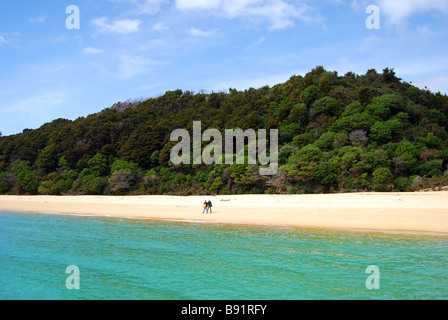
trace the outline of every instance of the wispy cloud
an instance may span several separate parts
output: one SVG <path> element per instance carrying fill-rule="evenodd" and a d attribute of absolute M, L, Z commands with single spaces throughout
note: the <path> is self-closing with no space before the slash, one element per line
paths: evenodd
<path fill-rule="evenodd" d="M 216 32 L 216 30 L 205 31 L 195 28 L 189 28 L 186 32 L 191 35 L 197 37 L 209 37 L 215 34 Z"/>
<path fill-rule="evenodd" d="M 130 10 L 135 14 L 140 15 L 153 15 L 157 14 L 160 10 L 163 3 L 167 2 L 167 0 L 108 0 L 115 3 L 122 3 L 131 8 Z"/>
<path fill-rule="evenodd" d="M 193 0 L 195 1 L 189 0 L 176 0 L 176 5 L 178 9 L 182 10 L 203 9 L 208 10 L 213 9 L 217 9 L 221 4 L 221 0 Z"/>
<path fill-rule="evenodd" d="M 246 47 L 245 50 L 250 50 L 259 46 L 265 42 L 266 41 L 266 37 L 261 37 L 259 38 Z"/>
<path fill-rule="evenodd" d="M 177 9 L 182 11 L 193 10 L 205 10 L 231 19 L 248 17 L 257 18 L 261 18 L 269 22 L 269 29 L 273 30 L 282 29 L 293 26 L 296 20 L 306 23 L 322 23 L 322 17 L 306 4 L 292 4 L 284 0 L 196 0 L 176 0 L 175 4 Z"/>
<path fill-rule="evenodd" d="M 125 35 L 133 33 L 139 31 L 139 28 L 143 21 L 137 19 L 133 20 L 129 19 L 117 20 L 111 23 L 107 22 L 110 20 L 106 17 L 97 18 L 92 20 L 91 23 L 96 29 L 97 34 L 110 34 Z"/>
<path fill-rule="evenodd" d="M 448 1 L 444 0 L 371 0 L 352 0 L 351 7 L 356 11 L 364 10 L 368 5 L 373 4 L 377 5 L 384 16 L 388 26 L 400 28 L 404 28 L 413 15 L 419 13 L 427 13 L 432 12 L 441 14 L 443 16 L 448 14 Z"/>
<path fill-rule="evenodd" d="M 137 54 L 132 52 L 128 52 L 124 50 L 120 50 L 103 56 L 99 59 L 90 61 L 89 66 L 96 69 L 95 75 L 97 80 L 109 82 L 128 80 L 133 80 L 137 77 L 151 74 L 153 67 L 158 65 L 160 63 L 142 54 Z M 89 50 L 93 53 L 84 53 L 92 55 L 97 50 Z"/>
<path fill-rule="evenodd" d="M 428 26 L 427 25 L 423 25 L 421 26 L 417 26 L 417 31 L 422 35 L 427 37 L 431 35 L 432 33 L 432 32 Z"/>
<path fill-rule="evenodd" d="M 63 91 L 51 92 L 47 91 L 49 92 L 40 93 L 36 95 L 21 99 L 12 101 L 6 106 L 0 110 L 2 112 L 14 113 L 17 112 L 21 114 L 26 114 L 32 116 L 41 116 L 45 114 L 51 108 L 55 106 L 59 106 L 65 101 L 66 95 Z"/>
<path fill-rule="evenodd" d="M 162 23 L 160 23 L 162 22 L 158 23 L 153 26 L 153 30 L 160 31 L 167 31 L 170 29 Z"/>
<path fill-rule="evenodd" d="M 150 67 L 158 64 L 157 62 L 149 58 L 142 56 L 135 55 L 127 53 L 120 53 L 118 56 L 118 61 L 116 73 L 119 79 L 129 79 L 139 75 L 147 74 L 151 71 Z"/>
<path fill-rule="evenodd" d="M 85 54 L 90 55 L 100 54 L 104 52 L 104 50 L 91 47 L 86 47 L 88 48 L 84 48 L 82 52 Z"/>
<path fill-rule="evenodd" d="M 63 43 L 67 42 L 67 39 L 65 35 L 61 34 L 60 35 L 51 37 L 50 40 L 51 42 L 56 43 Z"/>
<path fill-rule="evenodd" d="M 4 44 L 7 45 L 11 45 L 15 46 L 14 43 L 21 35 L 21 33 L 19 32 L 0 32 L 0 45 Z"/>
<path fill-rule="evenodd" d="M 389 22 L 393 25 L 398 25 L 406 22 L 407 19 L 412 15 L 416 13 L 424 12 L 436 11 L 448 16 L 448 1 L 444 0 L 397 0 L 393 1 L 387 0 L 377 0 L 378 5 L 384 14 L 388 17 Z"/>
<path fill-rule="evenodd" d="M 47 16 L 43 15 L 40 16 L 35 18 L 31 18 L 28 20 L 32 23 L 43 23 L 45 20 L 46 22 Z"/>
<path fill-rule="evenodd" d="M 166 1 L 164 0 L 145 0 L 143 1 L 132 1 L 137 3 L 136 4 L 139 14 L 144 14 L 153 15 L 159 12 L 161 8 L 161 5 Z"/>

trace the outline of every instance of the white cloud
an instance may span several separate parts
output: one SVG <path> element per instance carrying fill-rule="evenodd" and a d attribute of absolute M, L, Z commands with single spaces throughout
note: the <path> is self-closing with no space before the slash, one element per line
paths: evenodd
<path fill-rule="evenodd" d="M 360 3 L 359 5 L 358 0 L 352 0 L 351 4 L 349 5 L 351 6 L 353 10 L 358 11 L 360 8 Z"/>
<path fill-rule="evenodd" d="M 144 14 L 153 15 L 159 12 L 162 4 L 166 1 L 162 0 L 147 0 L 145 1 L 133 1 L 137 3 L 136 4 L 139 14 Z"/>
<path fill-rule="evenodd" d="M 382 41 L 384 41 L 384 40 L 380 38 L 375 34 L 373 34 L 364 38 L 362 43 L 358 49 L 359 52 L 362 53 L 370 52 L 373 50 L 377 50 L 377 48 L 381 47 Z"/>
<path fill-rule="evenodd" d="M 129 19 L 117 20 L 112 23 L 108 23 L 108 17 L 102 17 L 91 20 L 91 24 L 97 28 L 97 33 L 102 34 L 115 34 L 124 35 L 133 33 L 138 31 L 142 21 L 137 19 L 133 20 Z"/>
<path fill-rule="evenodd" d="M 21 33 L 19 32 L 0 32 L 0 45 L 12 45 L 12 46 L 17 48 L 17 47 L 14 43 L 16 42 L 17 38 L 21 36 Z"/>
<path fill-rule="evenodd" d="M 139 15 L 154 15 L 158 13 L 160 11 L 162 4 L 166 2 L 166 0 L 109 0 L 109 1 L 117 3 L 123 3 L 128 7 L 132 7 L 131 11 Z"/>
<path fill-rule="evenodd" d="M 63 43 L 67 42 L 67 37 L 66 39 L 65 35 L 61 34 L 57 36 L 55 36 L 50 38 L 50 41 L 54 43 Z"/>
<path fill-rule="evenodd" d="M 120 79 L 129 79 L 134 77 L 138 75 L 146 74 L 150 72 L 150 67 L 158 63 L 146 57 L 139 56 L 133 55 L 126 53 L 120 53 L 118 59 L 117 74 Z"/>
<path fill-rule="evenodd" d="M 52 107 L 56 106 L 60 106 L 64 102 L 66 98 L 66 94 L 60 91 L 58 92 L 52 92 L 48 91 L 40 94 L 19 100 L 11 101 L 10 104 L 0 110 L 0 111 L 5 112 L 17 112 L 23 114 L 27 114 L 31 116 L 41 116 L 48 112 Z"/>
<path fill-rule="evenodd" d="M 83 49 L 83 53 L 89 55 L 100 54 L 104 52 L 102 49 L 99 49 L 91 47 L 88 47 Z"/>
<path fill-rule="evenodd" d="M 432 33 L 430 29 L 427 25 L 423 25 L 421 26 L 417 26 L 417 30 L 421 35 L 426 36 L 430 36 Z"/>
<path fill-rule="evenodd" d="M 160 31 L 167 31 L 170 29 L 162 23 L 158 23 L 153 26 L 153 30 Z"/>
<path fill-rule="evenodd" d="M 270 30 L 281 29 L 293 26 L 296 19 L 306 23 L 318 22 L 322 22 L 322 18 L 313 12 L 312 8 L 303 3 L 299 5 L 290 3 L 284 0 L 176 0 L 175 6 L 179 10 L 205 10 L 231 19 L 248 17 L 257 18 L 262 18 L 270 22 Z"/>
<path fill-rule="evenodd" d="M 266 40 L 266 38 L 265 37 L 261 37 L 259 38 L 246 47 L 245 50 L 250 50 L 259 46 L 263 44 Z"/>
<path fill-rule="evenodd" d="M 160 65 L 161 63 L 148 57 L 147 55 L 134 53 L 123 50 L 120 50 L 103 56 L 99 59 L 90 62 L 90 66 L 97 70 L 96 75 L 103 80 L 110 81 L 120 81 L 133 79 L 138 76 L 142 76 L 151 74 L 154 66 Z"/>
<path fill-rule="evenodd" d="M 201 30 L 196 28 L 191 28 L 187 30 L 187 34 L 188 33 L 193 36 L 198 37 L 207 37 L 211 36 L 215 34 L 216 30 L 206 31 Z"/>
<path fill-rule="evenodd" d="M 393 0 L 395 1 L 387 0 L 376 0 L 379 6 L 382 13 L 388 18 L 388 22 L 393 25 L 398 26 L 405 23 L 408 18 L 412 15 L 416 13 L 436 11 L 448 16 L 448 1 L 444 0 Z"/>
<path fill-rule="evenodd" d="M 32 23 L 41 23 L 45 21 L 46 21 L 47 17 L 48 16 L 42 15 L 40 16 L 35 18 L 31 18 L 28 20 Z"/>
<path fill-rule="evenodd" d="M 219 7 L 221 3 L 221 0 L 193 0 L 195 1 L 189 0 L 176 0 L 176 7 L 181 10 L 203 9 L 209 10 L 211 9 L 215 9 Z"/>

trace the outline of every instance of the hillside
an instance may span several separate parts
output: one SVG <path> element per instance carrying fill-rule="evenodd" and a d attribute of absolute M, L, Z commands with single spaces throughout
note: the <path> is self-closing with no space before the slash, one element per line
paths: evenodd
<path fill-rule="evenodd" d="M 263 193 L 307 193 L 373 191 L 411 191 L 448 185 L 448 96 L 418 88 L 402 81 L 388 68 L 379 73 L 372 69 L 364 75 L 347 74 L 343 76 L 317 67 L 305 76 L 292 76 L 288 82 L 271 87 L 214 93 L 196 93 L 178 90 L 141 102 L 119 103 L 101 112 L 73 121 L 58 119 L 35 130 L 25 130 L 19 135 L 0 137 L 0 194 L 162 194 L 185 195 Z M 279 129 L 279 170 L 275 176 L 260 176 L 256 165 L 239 164 L 205 165 L 173 165 L 170 161 L 170 151 L 176 143 L 169 140 L 172 131 L 183 127 L 192 133 L 193 121 L 201 121 L 203 130 L 209 128 L 221 130 L 236 128 L 247 129 Z"/>

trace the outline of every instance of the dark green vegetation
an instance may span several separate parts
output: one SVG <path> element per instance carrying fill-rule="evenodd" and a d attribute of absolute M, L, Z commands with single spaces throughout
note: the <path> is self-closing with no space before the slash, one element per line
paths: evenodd
<path fill-rule="evenodd" d="M 25 130 L 19 135 L 0 137 L 0 194 L 172 194 L 185 195 L 208 194 L 346 192 L 359 191 L 411 191 L 448 184 L 448 96 L 420 89 L 398 79 L 392 69 L 385 69 L 382 74 L 372 69 L 362 76 L 349 73 L 341 77 L 318 66 L 305 76 L 294 76 L 284 84 L 241 91 L 230 89 L 228 93 L 198 93 L 175 91 L 138 103 L 119 103 L 99 113 L 73 121 L 58 119 L 35 130 Z M 260 176 L 256 165 L 188 165 L 174 166 L 169 162 L 171 148 L 176 144 L 169 141 L 173 129 L 185 128 L 192 133 L 192 123 L 201 120 L 203 130 L 210 128 L 222 130 L 235 128 L 248 129 L 279 129 L 279 155 L 280 169 L 276 176 Z"/>

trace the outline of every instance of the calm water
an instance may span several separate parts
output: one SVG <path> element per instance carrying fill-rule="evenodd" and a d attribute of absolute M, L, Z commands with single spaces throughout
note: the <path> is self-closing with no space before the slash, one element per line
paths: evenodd
<path fill-rule="evenodd" d="M 50 215 L 24 214 L 0 212 L 0 299 L 79 299 L 248 300 L 333 299 L 448 299 L 448 237 L 436 236 L 355 233 L 286 228 L 255 227 L 208 224 L 127 220 Z M 71 265 L 79 266 L 80 273 L 80 290 L 66 289 L 66 268 Z M 380 274 L 380 290 L 366 289 L 366 268 L 371 265 L 378 266 Z"/>

